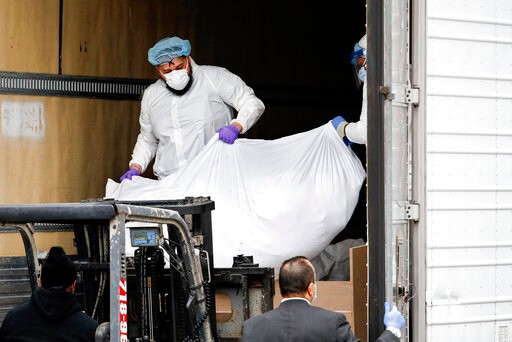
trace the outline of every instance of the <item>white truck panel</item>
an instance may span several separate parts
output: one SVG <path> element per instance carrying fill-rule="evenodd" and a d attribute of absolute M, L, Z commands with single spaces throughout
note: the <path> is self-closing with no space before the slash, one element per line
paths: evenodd
<path fill-rule="evenodd" d="M 502 340 L 494 339 L 495 328 L 493 323 L 480 323 L 472 325 L 464 326 L 464 328 L 457 331 L 449 326 L 439 326 L 431 331 L 428 337 L 430 341 L 483 341 L 489 342 L 494 341 L 509 341 L 507 340 Z"/>
<path fill-rule="evenodd" d="M 479 0 L 458 1 L 427 0 L 426 61 L 426 220 L 427 252 L 426 269 L 427 341 L 512 341 L 512 175 L 512 0 L 483 1 Z"/>

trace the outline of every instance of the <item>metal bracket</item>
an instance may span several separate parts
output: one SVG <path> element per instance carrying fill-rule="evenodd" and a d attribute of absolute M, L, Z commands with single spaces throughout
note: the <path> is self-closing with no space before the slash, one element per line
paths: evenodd
<path fill-rule="evenodd" d="M 419 221 L 419 204 L 414 202 L 400 201 L 395 201 L 393 207 L 393 218 L 400 220 L 408 220 Z"/>
<path fill-rule="evenodd" d="M 379 92 L 384 95 L 386 100 L 390 100 L 390 101 L 394 100 L 394 95 L 391 91 L 391 89 L 387 86 L 380 86 L 379 88 Z"/>
<path fill-rule="evenodd" d="M 407 219 L 415 221 L 418 221 L 419 219 L 419 205 L 418 203 L 414 203 L 408 202 L 406 206 L 406 215 Z"/>
<path fill-rule="evenodd" d="M 419 88 L 417 87 L 411 88 L 403 84 L 393 83 L 392 88 L 385 86 L 379 86 L 379 92 L 384 95 L 386 100 L 392 101 L 395 103 L 400 103 L 418 105 L 419 103 Z"/>
<path fill-rule="evenodd" d="M 419 88 L 417 87 L 413 87 L 415 88 L 409 88 L 407 89 L 406 98 L 407 103 L 413 104 L 414 105 L 418 105 L 419 103 Z"/>

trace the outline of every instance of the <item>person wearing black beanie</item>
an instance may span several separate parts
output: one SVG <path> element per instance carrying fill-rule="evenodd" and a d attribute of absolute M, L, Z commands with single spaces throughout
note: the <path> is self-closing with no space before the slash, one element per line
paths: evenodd
<path fill-rule="evenodd" d="M 70 258 L 66 254 L 62 247 L 56 246 L 51 248 L 45 261 L 42 266 L 40 281 L 42 287 L 47 289 L 57 287 L 67 288 L 75 282 L 77 278 L 77 270 L 76 266 Z"/>
<path fill-rule="evenodd" d="M 40 285 L 32 295 L 30 299 L 14 308 L 7 314 L 0 329 L 0 341 L 5 342 L 11 341 L 68 342 L 93 342 L 95 333 L 98 323 L 88 315 L 81 311 L 81 306 L 74 294 L 77 276 L 77 267 L 66 254 L 63 248 L 59 246 L 54 246 L 50 250 L 41 268 Z"/>

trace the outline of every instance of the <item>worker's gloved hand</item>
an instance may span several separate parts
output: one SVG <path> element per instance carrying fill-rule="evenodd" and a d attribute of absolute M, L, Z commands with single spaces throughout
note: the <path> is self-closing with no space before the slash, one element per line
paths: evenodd
<path fill-rule="evenodd" d="M 346 146 L 351 147 L 353 144 L 353 142 L 349 140 L 345 135 L 343 138 L 343 142 L 344 142 Z"/>
<path fill-rule="evenodd" d="M 229 144 L 233 144 L 234 142 L 238 137 L 240 132 L 238 128 L 235 125 L 231 124 L 232 125 L 225 126 L 219 129 L 218 131 L 219 135 L 219 139 L 224 142 Z"/>
<path fill-rule="evenodd" d="M 346 126 L 348 123 L 342 116 L 338 116 L 331 120 L 331 122 L 333 126 L 338 132 L 346 146 L 350 147 L 351 145 L 352 147 L 353 142 L 349 140 L 346 136 L 344 132 L 344 127 L 340 127 L 342 132 L 338 131 L 338 127 L 342 124 Z"/>
<path fill-rule="evenodd" d="M 125 179 L 131 180 L 133 176 L 139 176 L 139 171 L 135 168 L 131 168 L 123 174 L 120 178 L 120 182 L 121 182 Z"/>
<path fill-rule="evenodd" d="M 344 122 L 348 122 L 341 116 L 339 116 L 335 117 L 335 118 L 331 120 L 331 122 L 334 128 L 337 129 L 339 125 L 340 124 Z"/>
<path fill-rule="evenodd" d="M 387 300 L 384 304 L 385 307 L 384 324 L 386 328 L 391 327 L 401 330 L 405 324 L 405 320 L 401 313 L 398 311 L 396 305 L 393 305 L 393 309 L 391 310 L 390 311 L 390 306 Z"/>

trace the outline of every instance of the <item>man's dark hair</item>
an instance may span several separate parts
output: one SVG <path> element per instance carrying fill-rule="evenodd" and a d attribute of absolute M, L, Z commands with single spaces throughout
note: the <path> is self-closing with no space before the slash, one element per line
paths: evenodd
<path fill-rule="evenodd" d="M 306 257 L 302 256 L 296 256 L 284 261 L 280 268 L 279 275 L 279 283 L 280 291 L 282 296 L 293 294 L 301 294 L 306 292 L 310 283 L 314 283 L 315 279 L 314 270 Z"/>

